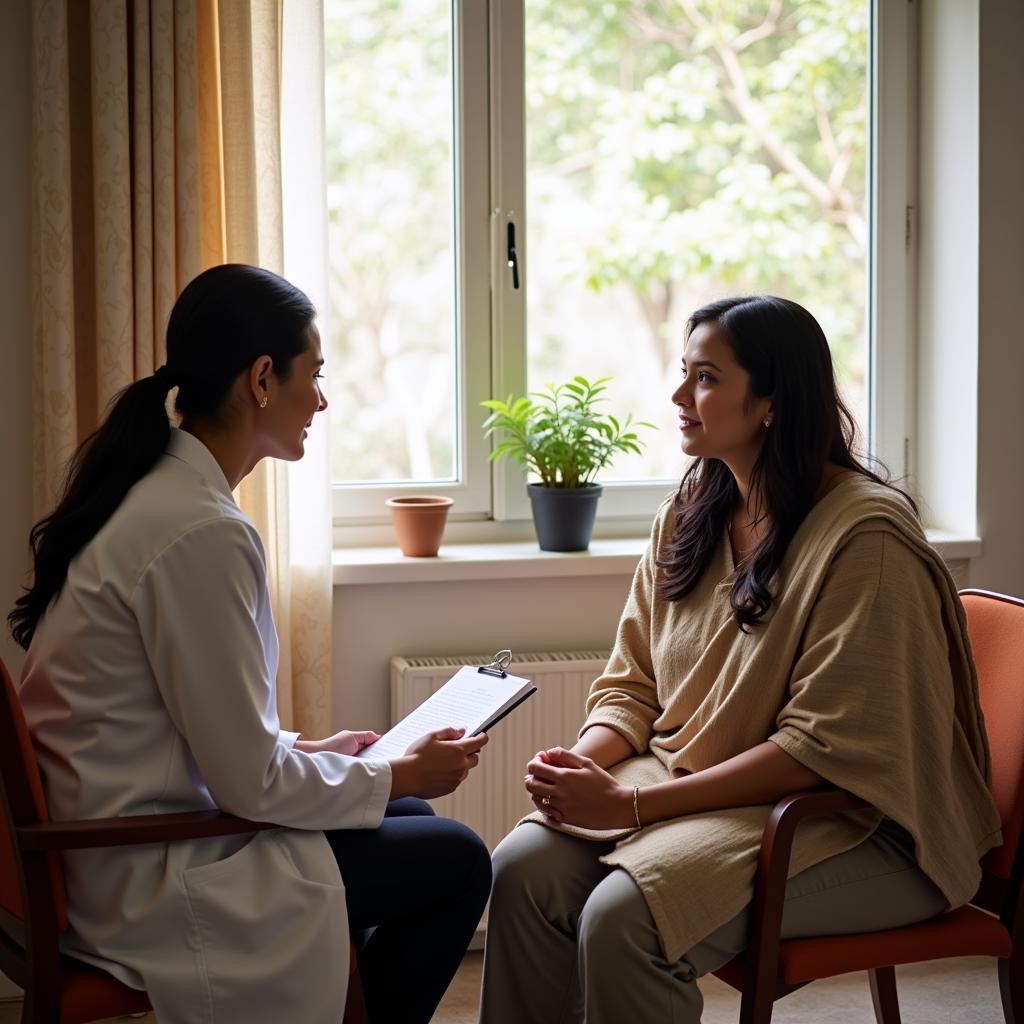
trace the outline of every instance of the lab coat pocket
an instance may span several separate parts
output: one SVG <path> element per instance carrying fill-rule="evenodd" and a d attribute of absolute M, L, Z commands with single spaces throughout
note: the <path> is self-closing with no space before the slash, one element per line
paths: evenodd
<path fill-rule="evenodd" d="M 244 847 L 221 861 L 184 870 L 182 878 L 190 920 L 191 944 L 206 997 L 207 1019 L 211 1024 L 278 1024 L 283 1020 L 301 1020 L 315 1024 L 337 1024 L 342 1018 L 347 985 L 348 931 L 344 891 L 334 858 L 322 833 L 277 830 L 256 834 Z"/>

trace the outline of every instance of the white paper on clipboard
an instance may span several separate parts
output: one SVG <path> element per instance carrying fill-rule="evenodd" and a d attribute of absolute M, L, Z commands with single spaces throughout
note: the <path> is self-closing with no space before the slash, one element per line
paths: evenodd
<path fill-rule="evenodd" d="M 502 672 L 498 674 L 472 666 L 466 666 L 459 669 L 452 678 L 376 742 L 362 749 L 357 756 L 362 758 L 387 759 L 402 756 L 413 742 L 427 733 L 450 726 L 465 729 L 465 735 L 470 736 L 487 730 L 536 691 L 531 681 Z"/>

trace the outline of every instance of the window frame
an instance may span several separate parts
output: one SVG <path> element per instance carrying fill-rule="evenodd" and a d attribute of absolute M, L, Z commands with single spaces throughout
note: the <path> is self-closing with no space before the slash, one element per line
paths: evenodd
<path fill-rule="evenodd" d="M 527 384 L 526 296 L 529 288 L 529 238 L 525 215 L 525 0 L 452 0 L 453 56 L 456 63 L 454 113 L 457 340 L 457 482 L 331 484 L 336 543 L 365 543 L 366 531 L 346 529 L 386 524 L 385 498 L 395 495 L 430 492 L 455 498 L 449 533 L 457 540 L 460 531 L 494 540 L 518 537 L 530 515 L 524 469 L 509 462 L 489 463 L 491 443 L 482 436 L 483 398 L 524 392 Z M 914 4 L 870 1 L 870 40 L 868 213 L 872 240 L 867 267 L 868 383 L 867 449 L 913 489 L 915 405 L 915 235 L 918 13 Z M 675 479 L 604 484 L 595 536 L 643 532 L 661 501 L 677 486 Z M 515 223 L 521 288 L 513 288 L 505 253 L 508 223 Z"/>
<path fill-rule="evenodd" d="M 918 153 L 917 149 L 919 20 L 917 4 L 872 1 L 871 11 L 870 160 L 869 200 L 872 243 L 869 256 L 868 446 L 871 453 L 914 490 L 914 464 L 916 415 L 917 203 Z"/>
<path fill-rule="evenodd" d="M 454 498 L 452 519 L 489 519 L 492 497 L 488 458 L 491 446 L 479 428 L 478 404 L 490 396 L 491 351 L 490 272 L 491 234 L 487 218 L 473 212 L 487 210 L 490 202 L 488 123 L 488 14 L 485 3 L 452 3 L 451 45 L 453 66 L 457 68 L 453 105 L 455 300 L 455 374 L 456 428 L 454 460 L 458 479 L 433 482 L 369 482 L 352 484 L 331 482 L 334 526 L 364 526 L 387 521 L 386 498 L 405 494 L 428 493 Z"/>

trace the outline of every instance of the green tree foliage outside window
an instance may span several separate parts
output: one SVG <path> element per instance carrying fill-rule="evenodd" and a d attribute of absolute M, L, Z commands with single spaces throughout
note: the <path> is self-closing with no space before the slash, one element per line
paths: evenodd
<path fill-rule="evenodd" d="M 527 273 L 531 389 L 575 374 L 616 376 L 616 401 L 654 420 L 677 374 L 682 325 L 691 309 L 725 293 L 776 292 L 803 302 L 817 315 L 830 339 L 843 387 L 857 410 L 864 407 L 867 224 L 866 207 L 869 0 L 525 0 L 528 224 Z M 451 159 L 447 0 L 328 0 L 328 118 L 331 194 L 334 405 L 346 410 L 335 448 L 335 478 L 431 478 L 450 473 L 454 428 L 438 406 L 426 417 L 437 429 L 394 415 L 402 387 L 392 363 L 422 359 L 421 383 L 453 376 L 450 292 Z M 631 323 L 617 353 L 594 350 L 603 301 L 630 309 Z M 575 295 L 595 295 L 594 313 L 573 306 Z M 668 454 L 649 472 L 673 476 Z M 653 374 L 634 367 L 641 352 Z M 661 430 L 666 445 L 673 444 L 672 429 Z"/>

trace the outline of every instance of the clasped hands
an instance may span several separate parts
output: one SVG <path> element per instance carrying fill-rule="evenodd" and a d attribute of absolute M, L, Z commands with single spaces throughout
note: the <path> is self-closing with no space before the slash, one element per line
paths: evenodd
<path fill-rule="evenodd" d="M 538 810 L 553 821 L 595 829 L 625 828 L 635 825 L 632 788 L 621 785 L 606 771 L 589 758 L 562 747 L 555 747 L 537 753 L 528 764 L 524 784 Z M 354 755 L 380 737 L 373 731 L 350 732 L 346 730 L 322 740 L 297 740 L 295 748 L 308 753 L 326 751 Z M 475 740 L 457 780 L 442 786 L 431 786 L 430 797 L 451 791 L 478 760 L 478 747 L 487 741 L 485 734 Z M 449 746 L 435 742 L 441 739 L 456 740 L 462 735 L 461 730 L 446 730 L 417 742 L 409 752 L 432 740 L 435 746 Z"/>
<path fill-rule="evenodd" d="M 632 788 L 621 785 L 606 771 L 589 758 L 562 747 L 555 747 L 537 753 L 527 766 L 524 784 L 538 810 L 553 821 L 594 829 L 608 829 L 635 826 Z"/>

